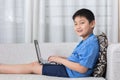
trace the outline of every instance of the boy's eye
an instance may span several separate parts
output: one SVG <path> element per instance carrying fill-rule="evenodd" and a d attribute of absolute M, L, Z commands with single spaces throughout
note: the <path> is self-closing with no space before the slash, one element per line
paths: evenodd
<path fill-rule="evenodd" d="M 86 22 L 80 22 L 80 24 L 84 24 Z"/>
<path fill-rule="evenodd" d="M 74 23 L 74 25 L 77 25 L 77 23 Z"/>

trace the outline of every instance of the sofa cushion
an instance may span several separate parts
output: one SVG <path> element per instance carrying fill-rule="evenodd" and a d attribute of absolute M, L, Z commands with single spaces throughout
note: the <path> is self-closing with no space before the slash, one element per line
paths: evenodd
<path fill-rule="evenodd" d="M 59 77 L 47 76 L 43 75 L 29 74 L 0 74 L 0 80 L 105 80 L 105 79 L 101 77 L 99 78 L 92 77 L 80 78 L 69 78 Z M 6 78 L 6 76 L 7 76 L 7 77 Z"/>
<path fill-rule="evenodd" d="M 107 52 L 108 42 L 107 37 L 105 33 L 101 33 L 103 34 L 97 35 L 97 36 L 100 48 L 99 52 L 99 56 L 97 64 L 94 69 L 93 74 L 94 77 L 105 77 L 106 70 L 107 58 Z"/>

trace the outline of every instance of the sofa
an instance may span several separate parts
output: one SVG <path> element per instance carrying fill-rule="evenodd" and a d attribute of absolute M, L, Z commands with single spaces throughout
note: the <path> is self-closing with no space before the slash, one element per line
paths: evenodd
<path fill-rule="evenodd" d="M 107 49 L 107 67 L 105 79 L 104 77 L 93 77 L 77 78 L 71 78 L 55 77 L 47 76 L 43 75 L 31 74 L 0 74 L 0 80 L 119 80 L 120 78 L 120 48 L 120 44 L 118 43 L 114 44 L 110 44 Z M 35 52 L 35 47 L 33 43 L 27 44 L 28 43 L 24 44 L 0 44 L 0 64 L 24 64 L 33 62 L 38 60 L 37 57 L 36 50 Z M 55 55 L 66 56 L 66 57 L 70 55 L 77 44 L 78 43 L 39 43 L 41 52 L 43 58 L 46 59 L 51 55 Z"/>

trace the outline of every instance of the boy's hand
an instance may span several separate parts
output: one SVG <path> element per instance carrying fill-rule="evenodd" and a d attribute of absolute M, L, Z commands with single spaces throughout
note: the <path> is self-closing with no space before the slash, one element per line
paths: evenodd
<path fill-rule="evenodd" d="M 54 62 L 62 64 L 62 60 L 66 58 L 63 58 L 59 56 L 51 56 L 47 59 L 49 60 L 47 61 Z"/>

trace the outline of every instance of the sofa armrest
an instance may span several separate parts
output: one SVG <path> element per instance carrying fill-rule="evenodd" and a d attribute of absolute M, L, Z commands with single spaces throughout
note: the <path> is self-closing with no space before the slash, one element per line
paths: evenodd
<path fill-rule="evenodd" d="M 120 75 L 119 77 L 120 73 L 120 44 L 112 44 L 108 46 L 107 55 L 107 77 L 106 75 L 107 79 L 108 80 L 116 80 L 120 79 Z"/>

